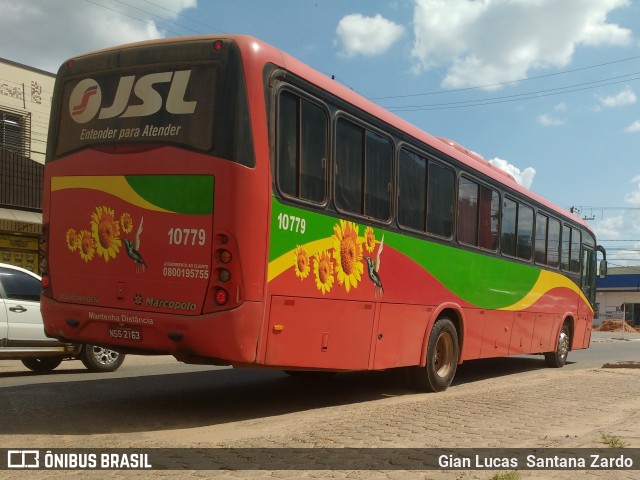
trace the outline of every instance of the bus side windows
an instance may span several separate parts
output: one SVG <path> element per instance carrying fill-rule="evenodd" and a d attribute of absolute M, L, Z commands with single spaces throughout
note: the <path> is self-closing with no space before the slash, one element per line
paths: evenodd
<path fill-rule="evenodd" d="M 499 211 L 500 205 L 498 192 L 462 176 L 459 181 L 458 192 L 458 240 L 462 243 L 493 251 L 497 250 L 498 242 Z"/>
<path fill-rule="evenodd" d="M 318 203 L 323 203 L 326 199 L 326 164 L 328 139 L 327 116 L 325 110 L 313 103 L 287 91 L 280 94 L 278 116 L 278 185 L 283 194 Z"/>
<path fill-rule="evenodd" d="M 401 149 L 399 155 L 398 188 L 398 221 L 401 226 L 451 239 L 453 231 L 453 220 L 455 189 L 455 174 L 452 169 L 416 154 L 405 149 Z"/>
<path fill-rule="evenodd" d="M 580 273 L 580 258 L 581 236 L 581 232 L 577 229 L 571 227 L 571 238 L 570 261 L 570 271 L 577 274 Z"/>
<path fill-rule="evenodd" d="M 535 251 L 534 258 L 536 263 L 541 264 L 546 264 L 546 248 L 548 217 L 539 213 L 536 216 L 536 228 L 535 247 Z"/>
<path fill-rule="evenodd" d="M 400 225 L 419 231 L 426 231 L 426 196 L 427 174 L 427 159 L 401 148 L 399 158 L 398 189 L 398 221 Z"/>
<path fill-rule="evenodd" d="M 392 160 L 393 152 L 392 143 L 385 137 L 343 119 L 339 119 L 336 128 L 336 204 L 342 210 L 385 221 L 390 219 L 391 211 L 391 200 Z"/>
<path fill-rule="evenodd" d="M 503 254 L 529 261 L 532 259 L 533 235 L 533 209 L 509 199 L 505 198 L 503 202 L 502 216 L 501 249 Z"/>
<path fill-rule="evenodd" d="M 559 268 L 560 242 L 560 222 L 553 218 L 549 218 L 547 240 L 547 265 L 553 268 Z"/>
<path fill-rule="evenodd" d="M 428 189 L 427 220 L 427 231 L 432 234 L 448 238 L 451 238 L 453 234 L 453 220 L 455 196 L 455 173 L 451 168 L 445 167 L 435 162 L 429 161 Z"/>

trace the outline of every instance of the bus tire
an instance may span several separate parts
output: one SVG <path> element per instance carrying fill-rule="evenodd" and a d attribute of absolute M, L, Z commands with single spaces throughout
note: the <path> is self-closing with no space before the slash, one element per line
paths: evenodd
<path fill-rule="evenodd" d="M 427 357 L 425 366 L 413 367 L 412 374 L 414 384 L 420 391 L 437 392 L 446 390 L 454 378 L 457 367 L 459 356 L 459 345 L 457 331 L 455 325 L 449 318 L 444 317 L 437 320 L 433 326 L 430 333 L 427 348 Z"/>
<path fill-rule="evenodd" d="M 39 373 L 48 373 L 55 369 L 63 361 L 63 357 L 57 357 L 45 357 L 25 358 L 21 359 L 24 366 L 33 371 Z"/>
<path fill-rule="evenodd" d="M 124 361 L 126 355 L 113 350 L 94 345 L 83 345 L 79 358 L 87 369 L 93 372 L 112 372 L 118 369 Z"/>
<path fill-rule="evenodd" d="M 564 323 L 559 333 L 555 351 L 544 353 L 546 365 L 553 368 L 562 368 L 566 363 L 570 345 L 570 332 L 568 323 Z"/>

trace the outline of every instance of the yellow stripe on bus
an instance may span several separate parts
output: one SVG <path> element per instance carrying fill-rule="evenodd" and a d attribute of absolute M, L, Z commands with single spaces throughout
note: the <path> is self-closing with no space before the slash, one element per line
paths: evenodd
<path fill-rule="evenodd" d="M 51 191 L 53 192 L 68 189 L 87 189 L 101 191 L 115 196 L 135 206 L 149 210 L 170 213 L 176 213 L 157 206 L 149 202 L 139 195 L 129 184 L 123 176 L 66 176 L 64 177 L 52 177 L 51 182 Z"/>
<path fill-rule="evenodd" d="M 294 265 L 295 264 L 294 251 L 293 249 L 270 262 L 268 266 L 268 276 L 267 280 L 268 282 L 272 280 Z M 333 246 L 333 237 L 329 237 L 307 243 L 303 245 L 309 258 L 323 251 L 331 249 Z"/>
<path fill-rule="evenodd" d="M 532 305 L 551 290 L 555 288 L 565 288 L 572 291 L 582 298 L 593 312 L 590 303 L 580 288 L 572 281 L 566 277 L 560 274 L 551 272 L 545 270 L 541 270 L 539 277 L 529 293 L 517 302 L 509 306 L 500 309 L 500 310 L 515 311 L 524 310 Z"/>

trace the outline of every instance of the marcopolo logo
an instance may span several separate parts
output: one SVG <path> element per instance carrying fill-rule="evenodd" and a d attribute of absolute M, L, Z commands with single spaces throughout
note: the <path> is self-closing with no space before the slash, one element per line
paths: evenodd
<path fill-rule="evenodd" d="M 189 302 L 183 302 L 171 300 L 159 299 L 152 297 L 147 297 L 146 302 L 146 306 L 158 308 L 163 308 L 175 310 L 181 310 L 194 311 L 197 307 L 195 303 Z"/>
<path fill-rule="evenodd" d="M 82 79 L 74 88 L 69 99 L 69 113 L 74 121 L 81 124 L 87 123 L 98 115 L 98 119 L 140 117 L 152 115 L 160 111 L 163 106 L 169 114 L 192 114 L 195 110 L 197 101 L 188 101 L 184 99 L 192 70 L 182 70 L 153 73 L 138 77 L 134 75 L 120 77 L 112 105 L 102 107 L 103 95 L 99 82 L 91 78 Z M 154 86 L 163 83 L 170 83 L 166 100 Z"/>

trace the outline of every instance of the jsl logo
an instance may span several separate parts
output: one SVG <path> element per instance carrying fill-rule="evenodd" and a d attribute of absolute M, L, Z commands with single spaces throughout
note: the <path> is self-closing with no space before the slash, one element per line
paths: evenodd
<path fill-rule="evenodd" d="M 69 99 L 69 112 L 74 121 L 82 124 L 90 121 L 97 115 L 101 119 L 150 116 L 156 113 L 164 106 L 168 113 L 177 114 L 192 114 L 195 110 L 197 101 L 184 101 L 185 94 L 192 70 L 182 70 L 148 74 L 138 78 L 134 75 L 121 77 L 111 106 L 102 107 L 102 92 L 99 83 L 91 78 L 82 79 L 74 88 Z M 153 86 L 160 83 L 170 83 L 169 91 L 166 100 L 162 96 Z M 133 90 L 134 98 L 130 97 Z"/>

